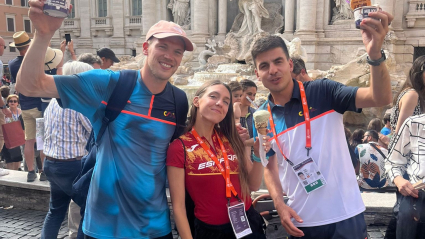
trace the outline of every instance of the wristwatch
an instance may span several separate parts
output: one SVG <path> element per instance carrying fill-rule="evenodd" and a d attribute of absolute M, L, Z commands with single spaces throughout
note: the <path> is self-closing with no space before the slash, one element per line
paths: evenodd
<path fill-rule="evenodd" d="M 372 60 L 368 57 L 370 56 L 367 56 L 367 60 L 368 64 L 372 65 L 373 66 L 378 66 L 387 59 L 385 53 L 384 54 L 384 50 L 381 49 L 381 58 L 376 60 Z"/>

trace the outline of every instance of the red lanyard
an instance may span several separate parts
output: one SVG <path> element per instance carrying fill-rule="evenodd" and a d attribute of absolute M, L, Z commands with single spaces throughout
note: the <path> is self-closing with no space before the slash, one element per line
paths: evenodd
<path fill-rule="evenodd" d="M 219 169 L 224 178 L 226 182 L 226 198 L 229 200 L 231 197 L 231 192 L 237 199 L 238 197 L 237 193 L 236 191 L 233 186 L 233 185 L 230 180 L 230 169 L 228 156 L 223 144 L 220 138 L 216 132 L 215 133 L 219 142 L 221 150 L 223 155 L 223 159 L 225 164 L 225 168 L 224 169 L 217 157 L 199 135 L 193 127 L 191 131 L 191 132 L 202 147 L 208 154 L 210 158 L 214 160 L 215 163 Z"/>
<path fill-rule="evenodd" d="M 310 121 L 311 121 L 309 113 L 308 108 L 307 100 L 304 87 L 302 83 L 303 82 L 298 81 L 302 101 L 303 111 L 304 116 L 306 125 L 306 142 L 307 156 L 309 156 L 309 152 L 311 149 L 311 125 Z M 273 138 L 274 138 L 279 149 L 285 160 L 287 160 L 292 167 L 293 163 L 285 156 L 277 138 L 277 135 L 274 122 L 272 115 L 271 109 L 269 103 L 268 105 L 268 110 L 270 114 L 269 116 L 269 120 L 271 128 L 273 132 Z"/>

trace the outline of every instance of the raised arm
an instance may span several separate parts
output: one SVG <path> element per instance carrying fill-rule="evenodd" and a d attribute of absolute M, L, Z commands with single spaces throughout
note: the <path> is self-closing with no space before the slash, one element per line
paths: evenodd
<path fill-rule="evenodd" d="M 27 96 L 38 97 L 44 97 L 57 98 L 59 97 L 53 77 L 53 76 L 44 74 L 43 60 L 49 43 L 54 33 L 58 30 L 64 19 L 47 16 L 43 12 L 44 0 L 30 0 L 29 3 L 30 8 L 29 11 L 29 17 L 35 29 L 34 38 L 25 56 L 17 76 L 16 83 L 16 90 Z"/>
<path fill-rule="evenodd" d="M 370 86 L 367 88 L 361 88 L 357 91 L 356 100 L 356 107 L 359 108 L 375 107 L 384 106 L 390 104 L 392 99 L 390 77 L 387 69 L 385 63 L 382 63 L 378 66 L 370 66 Z M 381 50 L 385 37 L 389 30 L 388 27 L 389 23 L 393 20 L 393 16 L 385 11 L 369 13 L 369 18 L 363 19 L 363 20 L 360 26 L 364 45 L 369 56 L 370 60 L 377 60 L 382 57 Z"/>

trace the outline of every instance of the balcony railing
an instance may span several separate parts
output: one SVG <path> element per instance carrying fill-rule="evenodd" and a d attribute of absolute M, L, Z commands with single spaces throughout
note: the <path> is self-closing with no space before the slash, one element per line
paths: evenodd
<path fill-rule="evenodd" d="M 97 18 L 92 18 L 91 21 L 91 30 L 93 35 L 96 36 L 98 35 L 98 31 L 105 31 L 108 36 L 109 36 L 113 35 L 113 31 L 112 20 L 110 17 L 99 17 Z"/>
<path fill-rule="evenodd" d="M 415 27 L 415 24 L 418 19 L 425 19 L 425 0 L 410 0 L 409 3 L 409 10 L 406 16 L 407 23 L 409 28 Z"/>
<path fill-rule="evenodd" d="M 131 30 L 133 29 L 142 30 L 142 16 L 126 16 L 125 19 L 125 28 L 124 28 L 126 35 L 131 35 Z"/>
<path fill-rule="evenodd" d="M 68 33 L 73 32 L 76 36 L 80 36 L 81 29 L 80 24 L 80 19 L 78 18 L 68 18 L 63 21 L 62 26 L 60 30 L 62 31 L 60 32 Z"/>

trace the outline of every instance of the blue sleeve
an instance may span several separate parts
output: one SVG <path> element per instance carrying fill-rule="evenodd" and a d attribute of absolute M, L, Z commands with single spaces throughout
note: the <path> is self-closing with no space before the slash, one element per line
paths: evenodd
<path fill-rule="evenodd" d="M 358 160 L 359 158 L 359 154 L 358 149 L 359 148 L 355 147 L 354 152 L 357 158 Z"/>
<path fill-rule="evenodd" d="M 102 102 L 103 101 L 107 102 L 112 91 L 119 77 L 119 73 L 107 70 L 92 70 L 80 74 L 63 76 L 59 75 L 55 75 L 54 78 L 57 89 L 64 108 L 69 108 L 81 113 L 93 122 L 93 117 Z"/>
<path fill-rule="evenodd" d="M 386 136 L 387 135 L 391 133 L 391 132 L 388 128 L 384 127 L 382 128 L 380 133 Z"/>
<path fill-rule="evenodd" d="M 325 79 L 321 82 L 325 88 L 327 95 L 330 99 L 332 108 L 337 112 L 342 114 L 347 111 L 353 111 L 359 113 L 361 112 L 361 109 L 357 109 L 355 103 L 356 96 L 358 87 L 345 86 L 345 85 L 338 82 L 327 79 Z"/>

